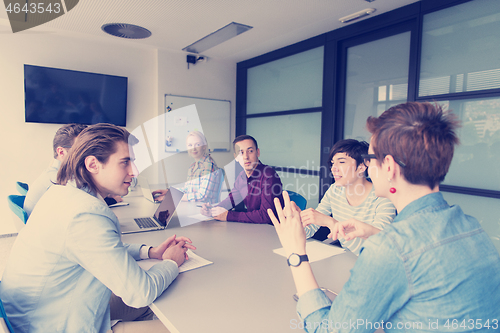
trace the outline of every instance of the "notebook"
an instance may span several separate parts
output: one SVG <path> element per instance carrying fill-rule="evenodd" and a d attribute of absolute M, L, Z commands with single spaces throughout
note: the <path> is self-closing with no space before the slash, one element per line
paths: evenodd
<path fill-rule="evenodd" d="M 171 220 L 177 206 L 181 200 L 184 194 L 183 192 L 171 187 L 165 196 L 164 200 L 159 205 L 156 211 L 152 217 L 140 217 L 128 219 L 120 219 L 121 234 L 140 232 L 164 229 L 166 228 Z"/>

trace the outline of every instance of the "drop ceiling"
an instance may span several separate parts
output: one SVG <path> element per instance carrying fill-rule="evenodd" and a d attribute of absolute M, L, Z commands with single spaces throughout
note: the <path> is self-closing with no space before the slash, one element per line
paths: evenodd
<path fill-rule="evenodd" d="M 141 40 L 124 40 L 120 42 L 151 48 L 182 52 L 183 48 L 205 36 L 232 22 L 250 25 L 252 29 L 204 52 L 204 56 L 239 62 L 347 25 L 339 22 L 339 18 L 367 8 L 376 8 L 376 12 L 365 19 L 369 18 L 418 1 L 419 0 L 378 0 L 370 2 L 363 0 L 80 0 L 76 7 L 64 15 L 41 26 L 18 33 L 23 34 L 48 33 L 90 37 L 102 40 L 120 39 L 103 33 L 101 25 L 108 23 L 128 23 L 141 26 L 151 31 L 152 37 Z M 0 16 L 1 33 L 9 33 L 10 27 L 6 12 L 1 9 Z"/>

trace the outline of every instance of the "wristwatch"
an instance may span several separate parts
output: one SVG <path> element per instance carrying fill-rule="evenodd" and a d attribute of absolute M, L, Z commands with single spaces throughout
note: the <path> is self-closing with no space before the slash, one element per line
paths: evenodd
<path fill-rule="evenodd" d="M 308 257 L 305 253 L 305 255 L 299 255 L 295 253 L 293 253 L 288 257 L 287 262 L 289 266 L 297 267 L 298 266 L 304 261 L 309 261 Z"/>

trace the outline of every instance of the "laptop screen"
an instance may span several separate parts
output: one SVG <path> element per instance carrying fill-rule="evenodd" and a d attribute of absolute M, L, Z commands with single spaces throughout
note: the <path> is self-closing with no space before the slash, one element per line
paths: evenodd
<path fill-rule="evenodd" d="M 155 218 L 161 226 L 165 227 L 170 219 L 174 213 L 177 206 L 181 200 L 184 193 L 172 187 L 171 186 L 165 195 L 163 200 L 160 204 L 154 215 Z"/>

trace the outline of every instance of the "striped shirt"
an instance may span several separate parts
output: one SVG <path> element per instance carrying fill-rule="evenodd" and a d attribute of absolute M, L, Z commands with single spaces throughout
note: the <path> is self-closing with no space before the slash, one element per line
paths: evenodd
<path fill-rule="evenodd" d="M 375 194 L 373 185 L 369 194 L 362 204 L 355 206 L 350 205 L 346 198 L 345 191 L 345 187 L 337 186 L 333 183 L 327 191 L 316 209 L 319 212 L 332 217 L 339 221 L 343 221 L 352 218 L 371 225 L 379 229 L 384 229 L 385 225 L 390 224 L 396 215 L 396 209 L 389 199 L 377 197 Z M 356 238 L 347 242 L 341 237 L 339 240 L 343 247 L 348 249 L 358 256 L 364 240 L 360 238 Z M 305 228 L 307 238 L 312 237 L 316 232 L 320 226 L 312 224 Z"/>
<path fill-rule="evenodd" d="M 179 189 L 185 193 L 188 201 L 199 201 L 211 203 L 217 203 L 218 199 L 220 180 L 217 176 L 216 171 L 219 169 L 216 163 L 208 153 L 207 155 L 199 160 L 192 163 L 188 171 L 188 177 L 184 187 Z"/>

